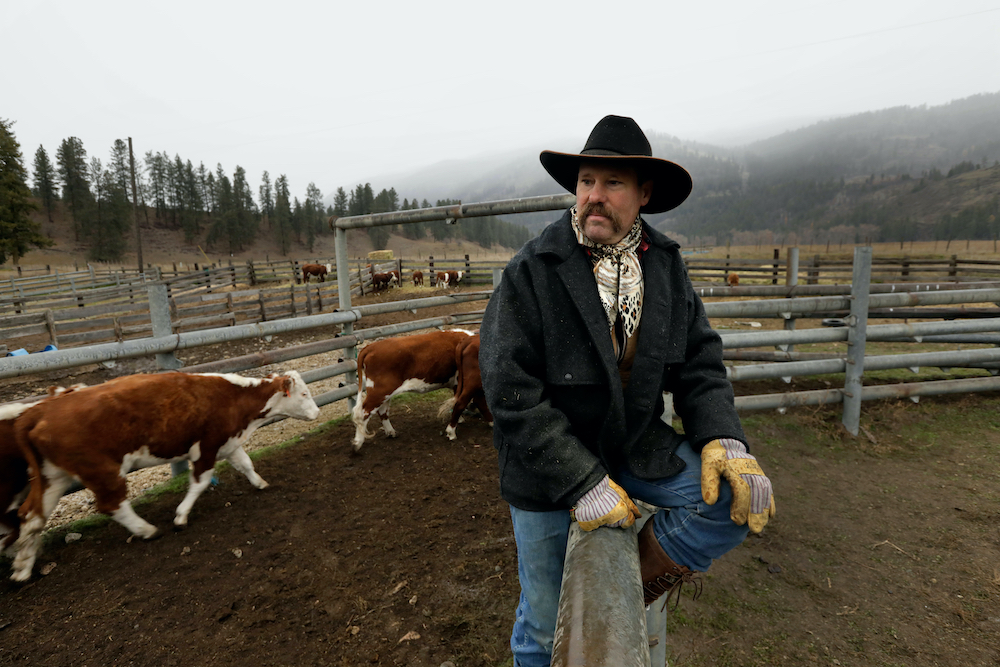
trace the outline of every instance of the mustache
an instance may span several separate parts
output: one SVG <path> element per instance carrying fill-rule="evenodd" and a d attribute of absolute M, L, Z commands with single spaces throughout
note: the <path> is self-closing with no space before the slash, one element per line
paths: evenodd
<path fill-rule="evenodd" d="M 608 218 L 611 222 L 613 230 L 618 234 L 623 229 L 623 225 L 619 216 L 605 207 L 601 202 L 586 204 L 583 209 L 579 214 L 579 220 L 585 220 L 590 215 L 599 215 Z"/>

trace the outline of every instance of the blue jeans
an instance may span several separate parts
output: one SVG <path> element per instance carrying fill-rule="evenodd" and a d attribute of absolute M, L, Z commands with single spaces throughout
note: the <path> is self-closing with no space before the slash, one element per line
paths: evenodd
<path fill-rule="evenodd" d="M 668 510 L 657 512 L 652 519 L 654 534 L 666 553 L 677 563 L 697 571 L 706 571 L 714 560 L 743 542 L 748 533 L 748 527 L 735 525 L 730 518 L 731 489 L 724 479 L 720 486 L 720 497 L 715 505 L 706 505 L 702 499 L 700 482 L 701 468 L 700 456 L 685 441 L 676 452 L 688 464 L 681 473 L 671 478 L 652 481 L 640 480 L 621 472 L 615 478 L 631 497 Z M 518 570 L 521 592 L 511 639 L 515 667 L 549 667 L 551 655 L 566 546 L 571 519 L 568 511 L 532 512 L 510 507 L 518 555 Z"/>

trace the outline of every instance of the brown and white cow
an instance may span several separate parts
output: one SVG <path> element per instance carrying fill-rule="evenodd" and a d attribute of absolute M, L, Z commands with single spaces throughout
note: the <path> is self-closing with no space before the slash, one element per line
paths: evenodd
<path fill-rule="evenodd" d="M 419 270 L 414 270 L 412 274 L 412 280 L 414 287 L 423 286 L 424 280 L 423 272 Z"/>
<path fill-rule="evenodd" d="M 14 430 L 15 420 L 26 410 L 31 407 L 31 403 L 15 403 L 0 407 L 0 552 L 6 551 L 18 537 L 20 522 L 17 511 L 27 495 L 29 483 L 27 462 L 17 445 Z"/>
<path fill-rule="evenodd" d="M 388 288 L 389 284 L 391 283 L 392 277 L 390 273 L 374 273 L 372 277 L 372 287 L 375 292 L 381 291 Z"/>
<path fill-rule="evenodd" d="M 325 282 L 325 276 L 329 273 L 331 269 L 330 265 L 316 264 L 303 264 L 301 268 L 304 282 L 308 284 L 310 276 L 315 275 L 320 279 L 320 282 Z"/>
<path fill-rule="evenodd" d="M 18 509 L 27 496 L 30 487 L 29 482 L 27 461 L 17 444 L 14 427 L 16 418 L 37 402 L 30 398 L 31 402 L 12 403 L 0 406 L 0 553 L 8 551 L 18 538 L 20 530 L 20 519 L 18 515 Z M 49 398 L 86 386 L 79 384 L 68 389 L 54 386 L 49 388 Z"/>
<path fill-rule="evenodd" d="M 158 529 L 138 516 L 127 499 L 126 475 L 131 469 L 188 459 L 191 463 L 189 491 L 176 510 L 174 526 L 185 527 L 193 504 L 210 483 L 217 458 L 226 459 L 259 490 L 268 485 L 257 473 L 242 446 L 256 429 L 278 415 L 312 421 L 320 412 L 307 386 L 295 370 L 263 379 L 252 379 L 233 374 L 198 374 L 172 373 L 126 376 L 41 402 L 25 410 L 15 422 L 16 439 L 31 471 L 31 489 L 20 510 L 21 534 L 17 542 L 12 579 L 19 582 L 28 580 L 41 543 L 41 531 L 60 497 L 75 478 L 94 493 L 98 510 L 108 514 L 135 535 L 151 540 Z"/>
<path fill-rule="evenodd" d="M 393 269 L 388 272 L 391 277 L 390 281 L 390 285 L 394 285 L 396 288 L 401 287 L 401 282 L 400 273 L 397 269 Z"/>
<path fill-rule="evenodd" d="M 449 270 L 436 273 L 436 286 L 438 287 L 445 288 L 457 284 L 462 278 L 464 274 L 464 271 Z"/>
<path fill-rule="evenodd" d="M 726 282 L 729 287 L 734 287 L 739 285 L 740 279 L 738 273 L 732 272 L 727 275 Z"/>
<path fill-rule="evenodd" d="M 397 436 L 388 416 L 391 397 L 406 392 L 424 393 L 447 387 L 455 388 L 457 368 L 455 350 L 459 343 L 473 336 L 471 332 L 460 330 L 449 330 L 409 336 L 394 337 L 373 342 L 360 350 L 357 360 L 359 390 L 352 416 L 357 431 L 352 445 L 355 452 L 359 451 L 366 439 L 375 435 L 368 431 L 368 423 L 373 413 L 377 412 L 381 420 L 383 432 L 389 437 Z"/>
<path fill-rule="evenodd" d="M 493 418 L 486 402 L 478 360 L 480 341 L 478 334 L 468 339 L 460 341 L 455 350 L 457 370 L 456 388 L 454 396 L 443 404 L 439 410 L 439 417 L 445 417 L 450 410 L 451 416 L 445 433 L 450 440 L 456 440 L 456 425 L 461 422 L 463 413 L 473 400 L 483 419 L 492 427 Z"/>

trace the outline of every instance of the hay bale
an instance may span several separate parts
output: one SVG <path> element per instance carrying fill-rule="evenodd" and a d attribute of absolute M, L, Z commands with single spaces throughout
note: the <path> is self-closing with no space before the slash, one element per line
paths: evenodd
<path fill-rule="evenodd" d="M 385 261 L 394 259 L 393 251 L 390 249 L 385 250 L 381 250 L 373 251 L 369 252 L 367 256 L 369 260 L 378 260 Z"/>

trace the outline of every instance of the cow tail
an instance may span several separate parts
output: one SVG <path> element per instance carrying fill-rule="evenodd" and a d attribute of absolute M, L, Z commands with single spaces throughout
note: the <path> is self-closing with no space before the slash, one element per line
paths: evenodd
<path fill-rule="evenodd" d="M 23 522 L 33 509 L 35 514 L 42 516 L 44 508 L 44 491 L 42 479 L 42 463 L 44 458 L 31 440 L 29 433 L 36 425 L 36 421 L 29 415 L 27 419 L 15 424 L 15 437 L 22 454 L 27 462 L 30 487 L 29 492 L 18 513 Z"/>
<path fill-rule="evenodd" d="M 462 359 L 464 350 L 466 346 L 465 341 L 460 341 L 455 348 L 456 385 L 453 395 L 440 406 L 438 413 L 438 418 L 450 417 L 450 413 L 453 411 L 457 396 L 461 395 L 463 388 Z"/>
<path fill-rule="evenodd" d="M 364 361 L 366 357 L 367 349 L 362 349 L 359 353 L 357 359 L 358 393 L 356 399 L 355 405 L 351 414 L 353 423 L 360 429 L 364 424 L 364 434 L 366 438 L 371 437 L 375 434 L 369 431 L 368 427 L 364 423 L 364 402 L 366 397 L 364 389 Z"/>

